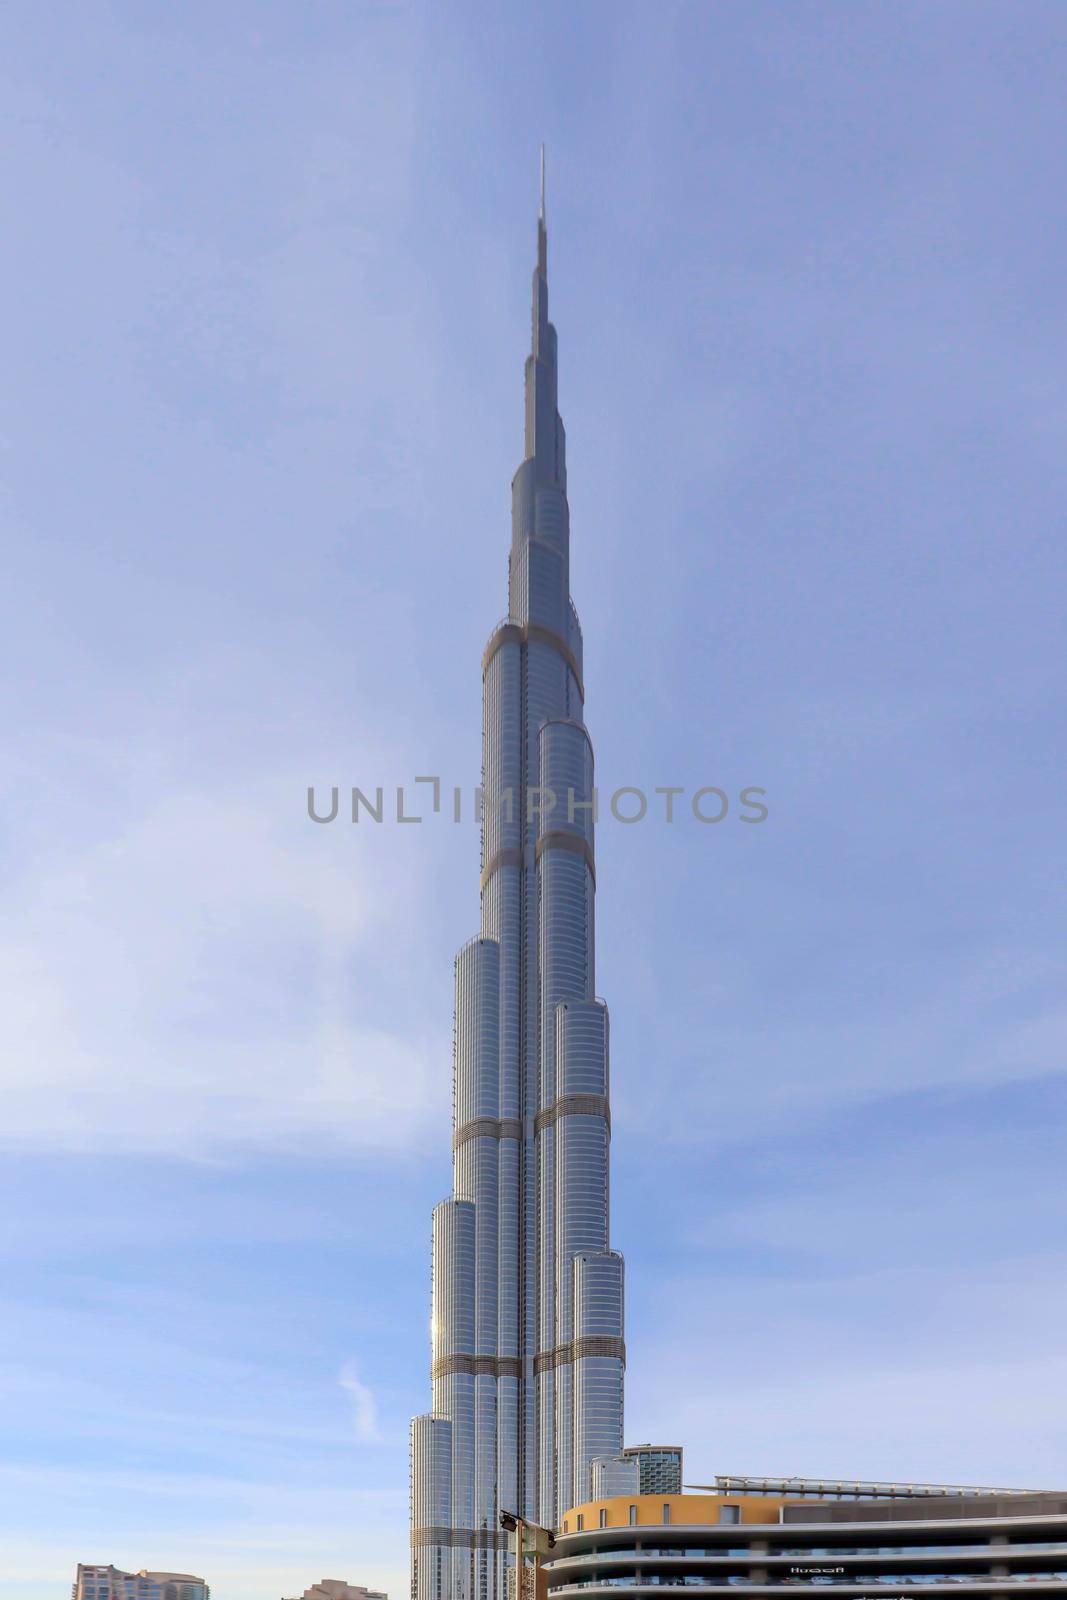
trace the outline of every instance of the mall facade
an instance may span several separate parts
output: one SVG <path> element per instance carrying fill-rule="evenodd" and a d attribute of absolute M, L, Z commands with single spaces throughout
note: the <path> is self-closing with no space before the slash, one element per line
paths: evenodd
<path fill-rule="evenodd" d="M 925 1484 L 827 1483 L 810 1480 L 723 1478 L 707 1493 L 613 1497 L 576 1506 L 566 1513 L 550 1557 L 542 1564 L 538 1587 L 550 1600 L 619 1600 L 619 1593 L 652 1596 L 665 1586 L 712 1592 L 727 1588 L 756 1596 L 773 1595 L 782 1588 L 827 1600 L 830 1587 L 844 1600 L 890 1595 L 1005 1597 L 1020 1592 L 1067 1597 L 1067 1492 L 1033 1492 Z"/>

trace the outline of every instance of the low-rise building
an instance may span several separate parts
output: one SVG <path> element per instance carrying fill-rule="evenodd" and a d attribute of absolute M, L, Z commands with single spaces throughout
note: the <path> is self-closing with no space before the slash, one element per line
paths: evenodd
<path fill-rule="evenodd" d="M 639 1493 L 644 1494 L 681 1494 L 683 1487 L 683 1450 L 681 1446 L 643 1444 L 624 1448 L 622 1457 L 637 1463 L 639 1479 Z"/>
<path fill-rule="evenodd" d="M 640 1465 L 636 1457 L 625 1452 L 617 1455 L 595 1456 L 591 1463 L 591 1498 L 596 1501 L 627 1495 L 639 1494 L 641 1490 Z"/>
<path fill-rule="evenodd" d="M 72 1600 L 210 1600 L 210 1590 L 204 1579 L 188 1574 L 143 1569 L 133 1573 L 108 1565 L 79 1564 L 72 1590 Z"/>
<path fill-rule="evenodd" d="M 336 1579 L 324 1579 L 305 1590 L 299 1600 L 388 1600 L 387 1594 L 379 1591 L 374 1591 Z"/>
<path fill-rule="evenodd" d="M 681 1494 L 683 1486 L 683 1447 L 643 1444 L 626 1447 L 618 1454 L 597 1456 L 592 1459 L 590 1478 L 591 1498 L 597 1501 L 624 1495 Z"/>

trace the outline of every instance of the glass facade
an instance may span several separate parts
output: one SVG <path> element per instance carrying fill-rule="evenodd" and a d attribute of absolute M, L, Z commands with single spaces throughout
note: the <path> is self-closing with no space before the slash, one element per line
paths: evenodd
<path fill-rule="evenodd" d="M 639 1476 L 639 1494 L 681 1495 L 683 1479 L 683 1452 L 680 1446 L 659 1446 L 644 1444 L 627 1448 L 623 1453 L 636 1462 Z"/>
<path fill-rule="evenodd" d="M 481 933 L 458 954 L 455 975 L 453 1193 L 433 1213 L 432 1412 L 411 1426 L 412 1600 L 504 1600 L 506 1537 L 498 1527 L 501 1508 L 554 1528 L 566 1508 L 590 1497 L 592 1460 L 621 1454 L 623 1407 L 623 1261 L 610 1247 L 608 1016 L 595 992 L 593 751 L 584 723 L 581 632 L 569 592 L 569 533 L 564 430 L 557 406 L 557 341 L 547 313 L 547 239 L 542 215 L 533 281 L 532 348 L 525 367 L 525 457 L 514 477 L 508 616 L 494 629 L 483 659 Z"/>
<path fill-rule="evenodd" d="M 600 1456 L 593 1458 L 591 1474 L 591 1499 L 598 1500 L 631 1494 L 640 1493 L 639 1463 L 625 1452 L 620 1455 Z M 636 1518 L 636 1506 L 633 1510 Z"/>

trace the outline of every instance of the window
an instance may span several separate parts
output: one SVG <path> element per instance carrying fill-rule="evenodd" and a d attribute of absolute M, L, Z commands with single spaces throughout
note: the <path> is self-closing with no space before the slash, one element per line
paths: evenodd
<path fill-rule="evenodd" d="M 582 1531 L 584 1524 L 584 1516 L 582 1513 L 578 1513 L 576 1519 L 576 1531 Z"/>
<path fill-rule="evenodd" d="M 664 1503 L 662 1507 L 662 1521 L 664 1525 L 669 1525 L 671 1520 L 670 1513 L 671 1509 L 669 1503 Z"/>
<path fill-rule="evenodd" d="M 629 1507 L 629 1522 L 630 1526 L 635 1526 L 637 1521 L 637 1508 L 635 1504 L 631 1504 Z"/>
<path fill-rule="evenodd" d="M 602 1529 L 607 1527 L 607 1512 L 605 1509 L 601 1509 L 599 1515 L 599 1525 Z"/>
<path fill-rule="evenodd" d="M 719 1509 L 719 1520 L 720 1524 L 739 1524 L 741 1520 L 741 1509 L 739 1505 L 721 1505 Z"/>

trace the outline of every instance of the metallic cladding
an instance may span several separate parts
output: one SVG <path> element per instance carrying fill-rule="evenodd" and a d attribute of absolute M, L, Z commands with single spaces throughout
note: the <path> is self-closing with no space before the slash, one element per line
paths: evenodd
<path fill-rule="evenodd" d="M 569 529 L 563 425 L 557 410 L 556 333 L 548 321 L 547 240 L 542 219 L 533 282 L 531 354 L 527 357 L 525 458 L 514 477 L 508 617 L 494 629 L 483 659 L 483 804 L 480 935 L 461 949 L 456 962 L 454 1053 L 453 1196 L 436 1207 L 433 1220 L 432 1415 L 414 1419 L 411 1436 L 412 1600 L 503 1600 L 506 1590 L 505 1542 L 497 1520 L 502 1508 L 555 1527 L 568 1507 L 590 1498 L 592 1458 L 619 1455 L 623 1420 L 623 1261 L 610 1247 L 608 1017 L 595 995 L 593 753 L 583 719 L 582 635 L 569 591 Z"/>

